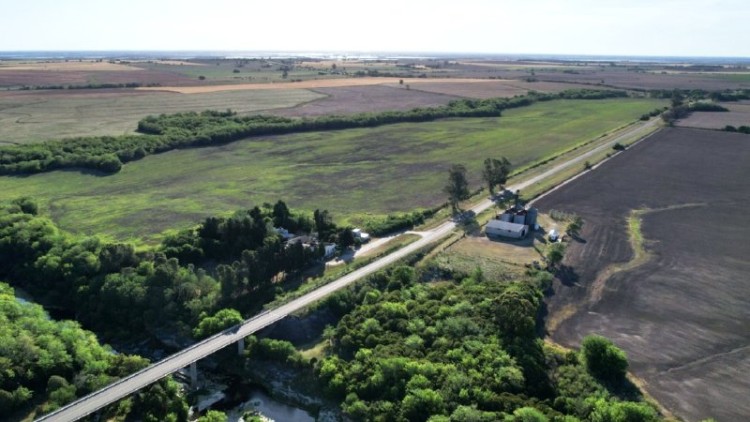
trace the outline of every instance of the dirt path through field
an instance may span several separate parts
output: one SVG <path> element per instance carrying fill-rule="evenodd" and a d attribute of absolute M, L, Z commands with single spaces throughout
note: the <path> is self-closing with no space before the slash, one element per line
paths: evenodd
<path fill-rule="evenodd" d="M 609 280 L 617 274 L 634 270 L 650 261 L 652 256 L 645 246 L 649 241 L 643 237 L 641 226 L 643 216 L 654 213 L 692 207 L 706 207 L 706 203 L 683 204 L 653 209 L 648 208 L 633 210 L 629 213 L 626 223 L 630 246 L 633 254 L 631 260 L 623 263 L 613 263 L 606 266 L 598 273 L 588 289 L 586 301 L 575 304 L 571 303 L 565 305 L 558 311 L 550 315 L 547 321 L 547 331 L 550 336 L 554 335 L 555 330 L 565 321 L 579 312 L 583 309 L 592 307 L 601 301 Z"/>

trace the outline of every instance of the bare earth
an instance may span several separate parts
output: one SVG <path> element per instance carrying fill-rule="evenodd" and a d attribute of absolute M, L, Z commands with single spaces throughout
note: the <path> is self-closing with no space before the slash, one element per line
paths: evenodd
<path fill-rule="evenodd" d="M 743 126 L 750 126 L 750 101 L 745 101 L 734 103 L 722 103 L 721 105 L 731 110 L 727 112 L 694 112 L 688 118 L 677 121 L 677 125 L 683 127 L 690 127 L 712 129 L 722 129 L 729 124 L 736 127 Z"/>
<path fill-rule="evenodd" d="M 646 72 L 637 72 L 618 69 L 612 70 L 589 71 L 583 70 L 577 73 L 551 72 L 543 70 L 536 72 L 536 78 L 542 81 L 551 81 L 588 84 L 630 89 L 699 89 L 714 91 L 729 89 L 750 88 L 750 78 L 745 81 L 736 81 L 726 77 L 722 74 L 717 75 L 700 73 L 690 74 L 686 73 L 678 74 L 666 74 Z"/>
<path fill-rule="evenodd" d="M 512 97 L 518 95 L 523 95 L 532 90 L 540 92 L 558 92 L 569 89 L 592 88 L 591 86 L 552 82 L 528 82 L 517 80 L 472 80 L 471 84 L 464 81 L 460 82 L 455 82 L 451 80 L 447 80 L 436 82 L 430 79 L 422 80 L 415 84 L 412 80 L 403 82 L 411 84 L 411 89 L 441 94 L 483 99 L 497 97 Z"/>
<path fill-rule="evenodd" d="M 143 69 L 125 64 L 113 63 L 106 61 L 99 62 L 93 61 L 53 61 L 49 62 L 45 61 L 35 61 L 33 62 L 22 62 L 7 64 L 0 64 L 0 72 L 11 71 L 45 71 L 49 72 L 94 71 L 100 72 L 123 71 L 142 71 Z"/>
<path fill-rule="evenodd" d="M 537 206 L 544 210 L 555 209 L 579 213 L 584 219 L 583 242 L 573 242 L 569 247 L 562 276 L 555 284 L 555 294 L 548 300 L 550 333 L 554 340 L 568 346 L 576 346 L 588 333 L 599 333 L 610 338 L 628 353 L 632 371 L 645 381 L 645 388 L 658 400 L 677 415 L 691 422 L 714 416 L 718 421 L 737 421 L 750 419 L 750 317 L 750 260 L 750 214 L 750 135 L 680 128 L 667 129 L 538 201 Z M 641 217 L 646 256 L 636 265 L 627 265 L 634 257 L 627 234 L 626 218 L 633 209 L 651 209 Z"/>
<path fill-rule="evenodd" d="M 372 77 L 363 77 L 359 78 L 325 79 L 317 80 L 309 80 L 297 82 L 292 82 L 261 84 L 236 84 L 201 86 L 175 86 L 143 87 L 137 89 L 141 90 L 172 91 L 187 94 L 237 90 L 255 90 L 300 89 L 309 89 L 354 86 L 381 85 L 399 85 L 400 78 Z M 446 83 L 458 83 L 462 84 L 471 83 L 487 83 L 488 79 L 454 78 L 433 78 L 427 79 L 409 78 L 403 79 L 404 85 L 419 86 L 423 84 Z"/>
<path fill-rule="evenodd" d="M 302 104 L 298 106 L 284 109 L 270 110 L 269 114 L 288 116 L 316 116 L 334 114 L 347 114 L 393 110 L 408 110 L 418 107 L 431 107 L 443 105 L 459 97 L 394 87 L 378 85 L 360 86 L 320 88 L 313 90 L 328 97 Z"/>
<path fill-rule="evenodd" d="M 188 111 L 217 110 L 231 109 L 239 113 L 248 114 L 261 112 L 276 108 L 287 108 L 326 97 L 321 94 L 307 90 L 292 89 L 281 91 L 237 91 L 186 95 L 168 92 L 125 90 L 121 89 L 83 89 L 75 90 L 0 91 L 0 145 L 12 143 L 27 143 L 78 136 L 116 135 L 132 133 L 136 130 L 138 121 L 150 114 L 172 113 Z"/>

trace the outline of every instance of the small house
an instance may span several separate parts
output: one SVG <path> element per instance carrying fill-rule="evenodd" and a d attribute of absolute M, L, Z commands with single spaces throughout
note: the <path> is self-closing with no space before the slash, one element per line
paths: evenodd
<path fill-rule="evenodd" d="M 485 232 L 488 237 L 503 237 L 520 239 L 525 237 L 529 231 L 529 226 L 524 224 L 520 224 L 508 221 L 494 219 L 489 221 L 485 228 Z"/>

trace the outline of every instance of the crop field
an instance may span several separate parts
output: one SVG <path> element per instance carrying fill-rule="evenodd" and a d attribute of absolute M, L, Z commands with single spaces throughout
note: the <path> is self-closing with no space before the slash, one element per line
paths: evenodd
<path fill-rule="evenodd" d="M 302 89 L 289 89 L 277 91 L 236 91 L 187 95 L 168 92 L 145 92 L 129 90 L 68 90 L 0 92 L 0 143 L 24 143 L 77 136 L 114 135 L 134 132 L 140 119 L 151 114 L 173 113 L 183 111 L 200 111 L 208 109 L 225 110 L 229 108 L 239 113 L 248 113 L 277 108 L 287 108 L 325 97 L 325 95 Z"/>
<path fill-rule="evenodd" d="M 574 83 L 581 83 L 631 89 L 698 89 L 717 91 L 728 89 L 750 88 L 750 80 L 745 76 L 719 74 L 693 73 L 658 73 L 642 71 L 627 70 L 617 67 L 613 69 L 604 68 L 597 71 L 582 71 L 577 73 L 553 72 L 541 70 L 536 72 L 536 78 L 541 81 L 550 81 Z"/>
<path fill-rule="evenodd" d="M 534 91 L 546 93 L 551 93 L 558 92 L 570 89 L 579 89 L 583 88 L 592 89 L 592 87 L 584 85 L 552 82 L 529 82 L 517 80 L 497 80 L 477 79 L 470 82 L 452 82 L 447 80 L 442 82 L 433 82 L 428 79 L 417 81 L 406 80 L 403 82 L 411 84 L 411 89 L 434 93 L 464 97 L 477 98 L 508 97 L 512 97 L 518 95 L 524 95 L 530 91 Z"/>
<path fill-rule="evenodd" d="M 694 112 L 686 118 L 678 121 L 676 125 L 684 127 L 688 127 L 712 129 L 722 129 L 729 124 L 736 127 L 743 126 L 750 126 L 750 101 L 743 101 L 734 103 L 730 102 L 720 104 L 730 110 L 727 112 Z"/>
<path fill-rule="evenodd" d="M 692 421 L 712 417 L 723 421 L 746 420 L 750 412 L 747 396 L 750 386 L 750 287 L 746 279 L 750 269 L 750 218 L 747 213 L 750 202 L 750 138 L 746 135 L 694 129 L 666 129 L 601 166 L 539 200 L 536 205 L 542 209 L 556 209 L 580 214 L 585 222 L 581 242 L 571 242 L 564 262 L 565 270 L 548 304 L 551 337 L 566 346 L 575 346 L 588 333 L 598 333 L 610 338 L 628 353 L 633 373 L 644 380 L 646 389 L 658 400 L 678 416 Z"/>
<path fill-rule="evenodd" d="M 4 62 L 0 63 L 0 72 L 5 71 L 38 71 L 55 72 L 78 71 L 140 71 L 143 69 L 123 64 L 115 63 L 107 61 L 77 60 L 72 61 L 22 61 Z"/>
<path fill-rule="evenodd" d="M 478 186 L 481 163 L 485 158 L 506 155 L 518 168 L 590 140 L 633 120 L 662 103 L 645 99 L 551 101 L 508 111 L 500 118 L 448 119 L 434 122 L 390 125 L 373 128 L 309 133 L 249 139 L 219 147 L 179 150 L 153 156 L 125 165 L 118 174 L 103 176 L 72 171 L 60 171 L 29 176 L 0 178 L 0 191 L 5 199 L 24 195 L 37 198 L 63 228 L 78 233 L 103 233 L 114 238 L 155 239 L 162 230 L 189 226 L 204 217 L 283 198 L 292 208 L 326 208 L 341 218 L 348 214 L 381 214 L 439 205 L 445 201 L 442 191 L 448 169 L 452 163 L 463 163 L 469 168 L 472 185 Z"/>
<path fill-rule="evenodd" d="M 192 78 L 182 74 L 149 69 L 145 69 L 125 64 L 90 61 L 59 61 L 55 62 L 37 61 L 33 62 L 3 62 L 0 66 L 0 87 L 14 88 L 59 85 L 70 85 L 77 86 L 93 84 L 117 84 L 138 83 L 144 85 L 152 84 L 169 85 L 179 85 L 193 82 Z"/>
<path fill-rule="evenodd" d="M 327 97 L 289 108 L 272 110 L 269 114 L 288 116 L 317 116 L 335 114 L 346 114 L 394 110 L 408 110 L 419 107 L 432 107 L 444 105 L 451 101 L 460 98 L 453 96 L 420 91 L 414 89 L 408 90 L 402 87 L 395 86 L 374 85 L 370 86 L 358 86 L 323 88 L 313 90 Z"/>

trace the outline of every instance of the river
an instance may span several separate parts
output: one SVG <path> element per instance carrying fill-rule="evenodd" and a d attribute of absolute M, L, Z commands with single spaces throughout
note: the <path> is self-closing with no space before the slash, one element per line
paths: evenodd
<path fill-rule="evenodd" d="M 307 412 L 303 410 L 280 402 L 275 400 L 259 388 L 252 388 L 249 393 L 247 401 L 227 411 L 228 421 L 232 422 L 239 421 L 243 413 L 255 410 L 267 419 L 279 422 L 315 422 L 315 419 Z"/>

